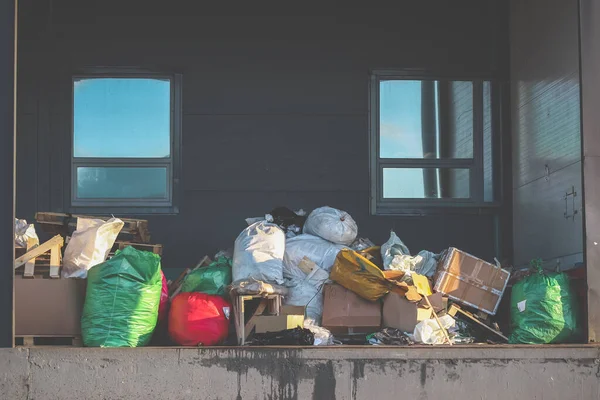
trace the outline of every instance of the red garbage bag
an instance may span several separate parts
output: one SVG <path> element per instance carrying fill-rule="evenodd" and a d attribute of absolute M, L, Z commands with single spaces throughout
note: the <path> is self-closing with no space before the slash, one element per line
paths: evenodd
<path fill-rule="evenodd" d="M 158 323 L 164 322 L 168 315 L 169 300 L 168 285 L 167 280 L 164 274 L 161 269 L 162 283 L 162 287 L 160 300 L 158 312 Z"/>
<path fill-rule="evenodd" d="M 186 292 L 178 294 L 172 301 L 169 316 L 169 336 L 174 342 L 184 346 L 196 346 L 200 345 L 207 346 L 216 345 L 227 339 L 229 328 L 229 315 L 231 308 L 229 303 L 219 296 L 196 292 Z"/>

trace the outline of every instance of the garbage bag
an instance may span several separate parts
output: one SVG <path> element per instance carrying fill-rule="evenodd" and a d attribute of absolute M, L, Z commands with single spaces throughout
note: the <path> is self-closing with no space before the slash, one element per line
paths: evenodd
<path fill-rule="evenodd" d="M 345 246 L 335 244 L 316 236 L 305 234 L 286 240 L 285 254 L 283 260 L 283 277 L 289 279 L 298 278 L 302 279 L 307 275 L 297 267 L 305 256 L 315 263 L 320 268 L 328 272 L 330 271 L 340 250 Z"/>
<path fill-rule="evenodd" d="M 385 328 L 381 330 L 381 331 L 367 335 L 366 339 L 370 345 L 391 345 L 406 346 L 413 345 L 414 341 L 405 333 L 399 329 L 391 328 Z"/>
<path fill-rule="evenodd" d="M 309 330 L 313 333 L 314 337 L 314 341 L 313 345 L 318 346 L 332 346 L 334 343 L 334 337 L 329 330 L 318 325 L 317 322 L 309 318 L 305 318 L 304 324 L 304 328 Z"/>
<path fill-rule="evenodd" d="M 572 342 L 577 339 L 580 328 L 577 313 L 576 297 L 571 288 L 568 276 L 564 273 L 544 273 L 539 264 L 537 272 L 517 282 L 512 288 L 511 301 L 511 318 L 512 332 L 508 339 L 510 344 L 551 344 Z"/>
<path fill-rule="evenodd" d="M 415 342 L 427 344 L 442 344 L 446 343 L 445 336 L 437 321 L 434 319 L 427 319 L 420 322 L 415 326 L 414 333 L 414 338 Z M 455 326 L 455 320 L 449 315 L 447 314 L 438 318 L 443 328 L 447 330 Z"/>
<path fill-rule="evenodd" d="M 179 294 L 173 298 L 169 315 L 169 336 L 175 343 L 185 346 L 210 346 L 217 345 L 224 341 L 227 337 L 229 332 L 229 320 L 231 309 L 230 304 L 220 296 L 210 295 L 203 293 L 189 292 Z"/>
<path fill-rule="evenodd" d="M 301 215 L 294 211 L 293 211 L 286 207 L 277 207 L 269 213 L 272 217 L 275 224 L 279 226 L 286 231 L 291 227 L 296 227 L 300 230 L 302 229 L 307 218 L 306 215 Z"/>
<path fill-rule="evenodd" d="M 164 274 L 161 269 L 161 278 L 162 284 L 161 293 L 158 312 L 158 321 L 159 323 L 165 320 L 168 316 L 169 300 L 168 283 L 166 278 Z"/>
<path fill-rule="evenodd" d="M 315 209 L 310 214 L 305 223 L 303 232 L 309 234 L 317 236 L 334 243 L 348 246 L 353 243 L 357 236 L 358 228 L 356 223 L 348 213 L 328 206 Z"/>
<path fill-rule="evenodd" d="M 235 241 L 232 271 L 234 281 L 252 278 L 258 280 L 279 284 L 283 284 L 283 260 L 285 249 L 285 234 L 278 226 L 265 221 L 261 221 L 251 225 L 242 232 Z"/>
<path fill-rule="evenodd" d="M 391 284 L 385 277 L 383 273 L 377 266 L 355 251 L 344 249 L 338 253 L 330 275 L 330 279 L 336 282 L 367 300 L 372 301 L 376 301 L 388 293 L 391 288 Z"/>
<path fill-rule="evenodd" d="M 39 244 L 39 239 L 36 233 L 35 228 L 33 224 L 28 224 L 26 220 L 22 219 L 15 219 L 15 224 L 14 228 L 15 236 L 15 245 L 26 248 L 28 247 L 28 242 L 31 242 L 31 245 Z"/>
<path fill-rule="evenodd" d="M 397 270 L 404 271 L 409 282 L 411 273 L 415 272 L 421 275 L 432 277 L 436 272 L 439 256 L 429 251 L 420 251 L 417 256 L 411 256 L 410 252 L 406 245 L 398 238 L 394 231 L 391 231 L 389 240 L 381 246 L 381 253 L 385 270 Z"/>
<path fill-rule="evenodd" d="M 162 286 L 161 275 L 160 256 L 150 252 L 140 251 L 129 246 L 115 254 L 110 260 L 92 267 L 88 272 L 86 297 L 81 321 L 82 337 L 85 346 L 116 347 L 134 347 L 146 345 L 149 341 L 157 322 Z"/>
<path fill-rule="evenodd" d="M 326 271 L 317 267 L 309 275 L 305 275 L 305 279 L 298 279 L 286 280 L 286 284 L 289 288 L 288 296 L 284 298 L 284 305 L 302 306 L 306 307 L 305 315 L 308 317 L 320 323 L 323 311 L 323 293 L 321 289 L 323 285 L 327 282 L 329 275 Z"/>
<path fill-rule="evenodd" d="M 63 278 L 86 278 L 88 269 L 105 261 L 119 233 L 124 225 L 123 221 L 117 218 L 112 218 L 105 222 L 99 219 L 94 219 L 78 218 L 76 229 L 67 245 L 64 253 L 62 273 Z"/>
<path fill-rule="evenodd" d="M 289 329 L 277 332 L 270 332 L 255 334 L 249 344 L 252 345 L 266 346 L 271 345 L 314 345 L 314 335 L 311 330 L 304 328 L 296 327 L 298 328 Z"/>
<path fill-rule="evenodd" d="M 220 257 L 207 266 L 198 269 L 192 272 L 186 277 L 181 286 L 181 292 L 199 292 L 214 295 L 225 296 L 226 287 L 231 284 L 232 279 L 231 272 L 231 260 L 225 257 Z"/>

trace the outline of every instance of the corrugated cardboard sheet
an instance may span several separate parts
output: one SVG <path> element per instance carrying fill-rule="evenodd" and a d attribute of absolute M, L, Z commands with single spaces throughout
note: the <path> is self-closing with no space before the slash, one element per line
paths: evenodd
<path fill-rule="evenodd" d="M 439 263 L 434 289 L 461 303 L 475 308 L 491 315 L 495 314 L 507 284 L 510 275 L 508 271 L 486 262 L 456 248 L 450 248 L 443 260 Z"/>

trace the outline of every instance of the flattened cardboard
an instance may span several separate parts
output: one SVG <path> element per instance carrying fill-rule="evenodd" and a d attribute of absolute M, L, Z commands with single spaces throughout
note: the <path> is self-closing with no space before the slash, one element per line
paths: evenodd
<path fill-rule="evenodd" d="M 372 302 L 364 299 L 353 292 L 337 284 L 328 284 L 323 287 L 324 297 L 324 302 L 322 322 L 322 326 L 331 330 L 338 331 L 340 330 L 335 328 L 351 328 L 354 332 L 369 331 L 380 328 L 382 316 L 381 311 L 381 303 L 378 301 Z"/>
<path fill-rule="evenodd" d="M 280 315 L 276 316 L 265 315 L 254 317 L 255 325 L 255 333 L 278 332 L 283 330 L 296 328 L 297 326 L 303 327 L 304 323 L 304 318 L 305 308 L 301 306 L 291 306 L 282 306 Z"/>
<path fill-rule="evenodd" d="M 22 276 L 16 275 L 14 280 L 15 288 L 15 336 L 76 336 L 81 335 L 81 317 L 85 298 L 86 280 L 76 279 L 23 279 Z"/>
<path fill-rule="evenodd" d="M 384 298 L 383 309 L 383 326 L 402 330 L 404 332 L 413 332 L 416 325 L 422 321 L 433 317 L 433 310 L 429 308 L 424 298 L 419 302 L 413 302 L 409 301 L 403 296 L 394 293 L 390 293 Z M 443 298 L 441 293 L 436 293 L 428 297 L 435 311 L 439 312 L 443 310 Z"/>
<path fill-rule="evenodd" d="M 450 248 L 447 254 L 439 264 L 434 289 L 461 303 L 475 308 L 491 315 L 495 314 L 507 284 L 510 276 L 509 272 L 494 265 L 486 262 L 456 248 Z"/>

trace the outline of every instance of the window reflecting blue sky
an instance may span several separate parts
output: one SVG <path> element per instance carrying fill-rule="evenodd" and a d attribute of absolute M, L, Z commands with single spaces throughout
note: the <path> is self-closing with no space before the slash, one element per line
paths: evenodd
<path fill-rule="evenodd" d="M 124 78 L 87 78 L 74 81 L 74 157 L 125 158 L 159 158 L 170 157 L 170 81 L 158 79 Z"/>
<path fill-rule="evenodd" d="M 421 81 L 399 81 L 380 81 L 380 158 L 423 158 L 421 115 Z M 385 198 L 425 198 L 423 170 L 414 168 L 405 170 L 391 169 L 383 175 L 383 193 Z"/>

